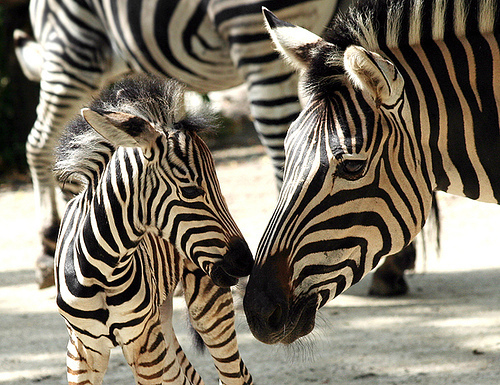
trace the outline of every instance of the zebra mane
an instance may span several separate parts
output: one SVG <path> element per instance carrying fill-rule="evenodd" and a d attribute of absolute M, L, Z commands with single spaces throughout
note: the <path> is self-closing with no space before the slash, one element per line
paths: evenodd
<path fill-rule="evenodd" d="M 467 33 L 478 31 L 484 33 L 493 31 L 499 18 L 499 12 L 497 0 L 359 0 L 345 14 L 339 13 L 332 21 L 324 36 L 326 40 L 338 46 L 343 52 L 351 44 L 358 44 L 369 50 L 374 50 L 385 47 L 394 48 L 403 45 L 415 45 L 427 40 L 442 40 L 446 35 L 463 36 Z"/>
<path fill-rule="evenodd" d="M 179 117 L 184 101 L 184 89 L 179 83 L 173 80 L 166 81 L 156 77 L 142 75 L 124 79 L 105 90 L 89 105 L 90 109 L 100 112 L 124 112 L 138 116 L 152 123 L 157 129 L 199 132 L 211 127 L 210 120 L 199 114 L 189 116 Z M 75 177 L 81 182 L 86 184 L 100 176 L 116 149 L 113 144 L 94 130 L 81 116 L 77 116 L 73 121 L 69 123 L 61 137 L 59 145 L 56 149 L 56 156 L 55 171 L 57 176 L 63 183 L 70 179 Z"/>
<path fill-rule="evenodd" d="M 374 51 L 423 44 L 427 41 L 433 41 L 441 40 L 448 36 L 464 36 L 473 33 L 485 33 L 494 31 L 500 18 L 500 10 L 496 0 L 359 0 L 344 13 L 340 12 L 334 18 L 324 34 L 324 39 L 337 47 L 337 51 L 332 55 L 320 58 L 311 68 L 306 86 L 306 90 L 324 82 L 324 76 L 327 72 L 330 84 L 340 81 L 344 74 L 343 63 L 343 55 L 346 48 L 352 45 L 359 45 L 369 50 Z"/>

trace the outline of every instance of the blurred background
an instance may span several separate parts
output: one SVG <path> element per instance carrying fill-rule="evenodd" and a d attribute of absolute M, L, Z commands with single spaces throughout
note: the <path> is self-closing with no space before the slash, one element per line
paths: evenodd
<path fill-rule="evenodd" d="M 25 0 L 0 0 L 0 181 L 11 180 L 29 180 L 27 173 L 28 168 L 25 153 L 25 141 L 36 117 L 35 111 L 38 100 L 39 84 L 26 79 L 21 70 L 14 53 L 13 44 L 13 31 L 18 28 L 30 33 L 30 27 L 28 7 L 29 1 Z"/>

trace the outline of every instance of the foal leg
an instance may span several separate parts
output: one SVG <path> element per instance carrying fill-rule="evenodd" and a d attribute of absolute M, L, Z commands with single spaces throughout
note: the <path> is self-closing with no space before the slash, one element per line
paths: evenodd
<path fill-rule="evenodd" d="M 178 379 L 184 376 L 179 374 L 181 369 L 175 358 L 175 351 L 169 347 L 164 335 L 160 318 L 160 312 L 157 307 L 140 325 L 136 325 L 129 328 L 124 327 L 118 332 L 119 336 L 117 338 L 120 342 L 124 355 L 128 363 L 131 367 L 137 384 L 146 385 L 158 385 L 170 383 L 175 384 L 185 384 L 186 382 Z M 138 328 L 140 328 L 140 334 L 136 333 Z"/>
<path fill-rule="evenodd" d="M 165 362 L 166 363 L 164 377 L 164 382 L 169 383 L 195 385 L 204 385 L 203 381 L 185 355 L 176 337 L 172 323 L 173 308 L 172 304 L 174 295 L 173 289 L 161 306 L 161 312 L 162 326 L 168 348 L 167 355 Z"/>
<path fill-rule="evenodd" d="M 104 374 L 108 366 L 111 344 L 104 344 L 98 349 L 85 346 L 72 329 L 68 328 L 70 336 L 67 348 L 67 378 L 69 384 L 86 384 L 97 385 L 102 384 Z"/>
<path fill-rule="evenodd" d="M 234 323 L 234 306 L 231 292 L 229 288 L 221 288 L 214 285 L 212 281 L 204 272 L 191 262 L 186 260 L 183 276 L 184 293 L 192 325 L 200 335 L 214 360 L 215 365 L 219 374 L 220 382 L 225 385 L 248 385 L 253 384 L 252 378 L 239 354 Z"/>

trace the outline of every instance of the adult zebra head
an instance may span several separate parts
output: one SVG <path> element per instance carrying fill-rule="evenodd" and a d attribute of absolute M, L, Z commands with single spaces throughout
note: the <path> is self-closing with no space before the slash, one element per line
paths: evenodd
<path fill-rule="evenodd" d="M 234 285 L 238 278 L 249 274 L 254 261 L 247 244 L 229 212 L 220 190 L 211 153 L 197 133 L 209 123 L 197 117 L 176 116 L 182 111 L 183 95 L 182 88 L 175 80 L 166 81 L 150 76 L 142 76 L 123 80 L 104 92 L 70 125 L 59 148 L 57 167 L 62 179 L 78 175 L 87 188 L 83 191 L 93 199 L 95 221 L 94 230 L 100 237 L 99 243 L 110 256 L 123 257 L 123 253 L 130 254 L 147 231 L 166 239 L 211 277 L 215 284 L 222 286 Z"/>
<path fill-rule="evenodd" d="M 418 150 L 413 147 L 414 140 L 405 120 L 408 116 L 404 78 L 392 62 L 379 54 L 362 47 L 352 32 L 339 23 L 340 32 L 335 33 L 331 40 L 321 38 L 308 31 L 278 19 L 268 11 L 264 10 L 270 34 L 283 56 L 302 71 L 304 88 L 308 101 L 303 111 L 290 128 L 285 141 L 285 160 L 284 181 L 275 210 L 260 242 L 244 300 L 245 311 L 252 332 L 260 340 L 267 343 L 290 343 L 313 330 L 317 309 L 355 283 L 376 266 L 381 257 L 398 252 L 413 239 L 420 230 L 431 207 L 431 188 L 423 177 Z M 369 29 L 369 24 L 358 27 Z"/>

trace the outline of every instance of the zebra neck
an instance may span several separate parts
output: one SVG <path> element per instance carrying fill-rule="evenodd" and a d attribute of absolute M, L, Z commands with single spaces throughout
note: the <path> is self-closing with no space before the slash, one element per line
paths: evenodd
<path fill-rule="evenodd" d="M 125 159 L 113 157 L 111 161 L 95 187 L 88 189 L 86 198 L 88 207 L 82 233 L 83 240 L 86 246 L 94 250 L 92 254 L 116 263 L 122 258 L 125 258 L 134 251 L 144 235 L 145 231 L 143 226 L 139 225 L 141 216 L 140 193 L 140 184 L 136 173 L 138 169 Z"/>
<path fill-rule="evenodd" d="M 396 62 L 405 79 L 405 90 L 409 112 L 409 118 L 405 119 L 414 130 L 415 148 L 421 155 L 424 174 L 431 188 L 482 201 L 500 203 L 500 180 L 497 176 L 497 166 L 500 162 L 500 127 L 497 99 L 500 92 L 500 82 L 496 81 L 500 64 L 500 49 L 497 36 L 491 32 L 464 37 L 449 37 L 445 40 L 423 43 L 417 46 L 401 47 L 397 50 L 391 50 L 391 59 Z"/>

